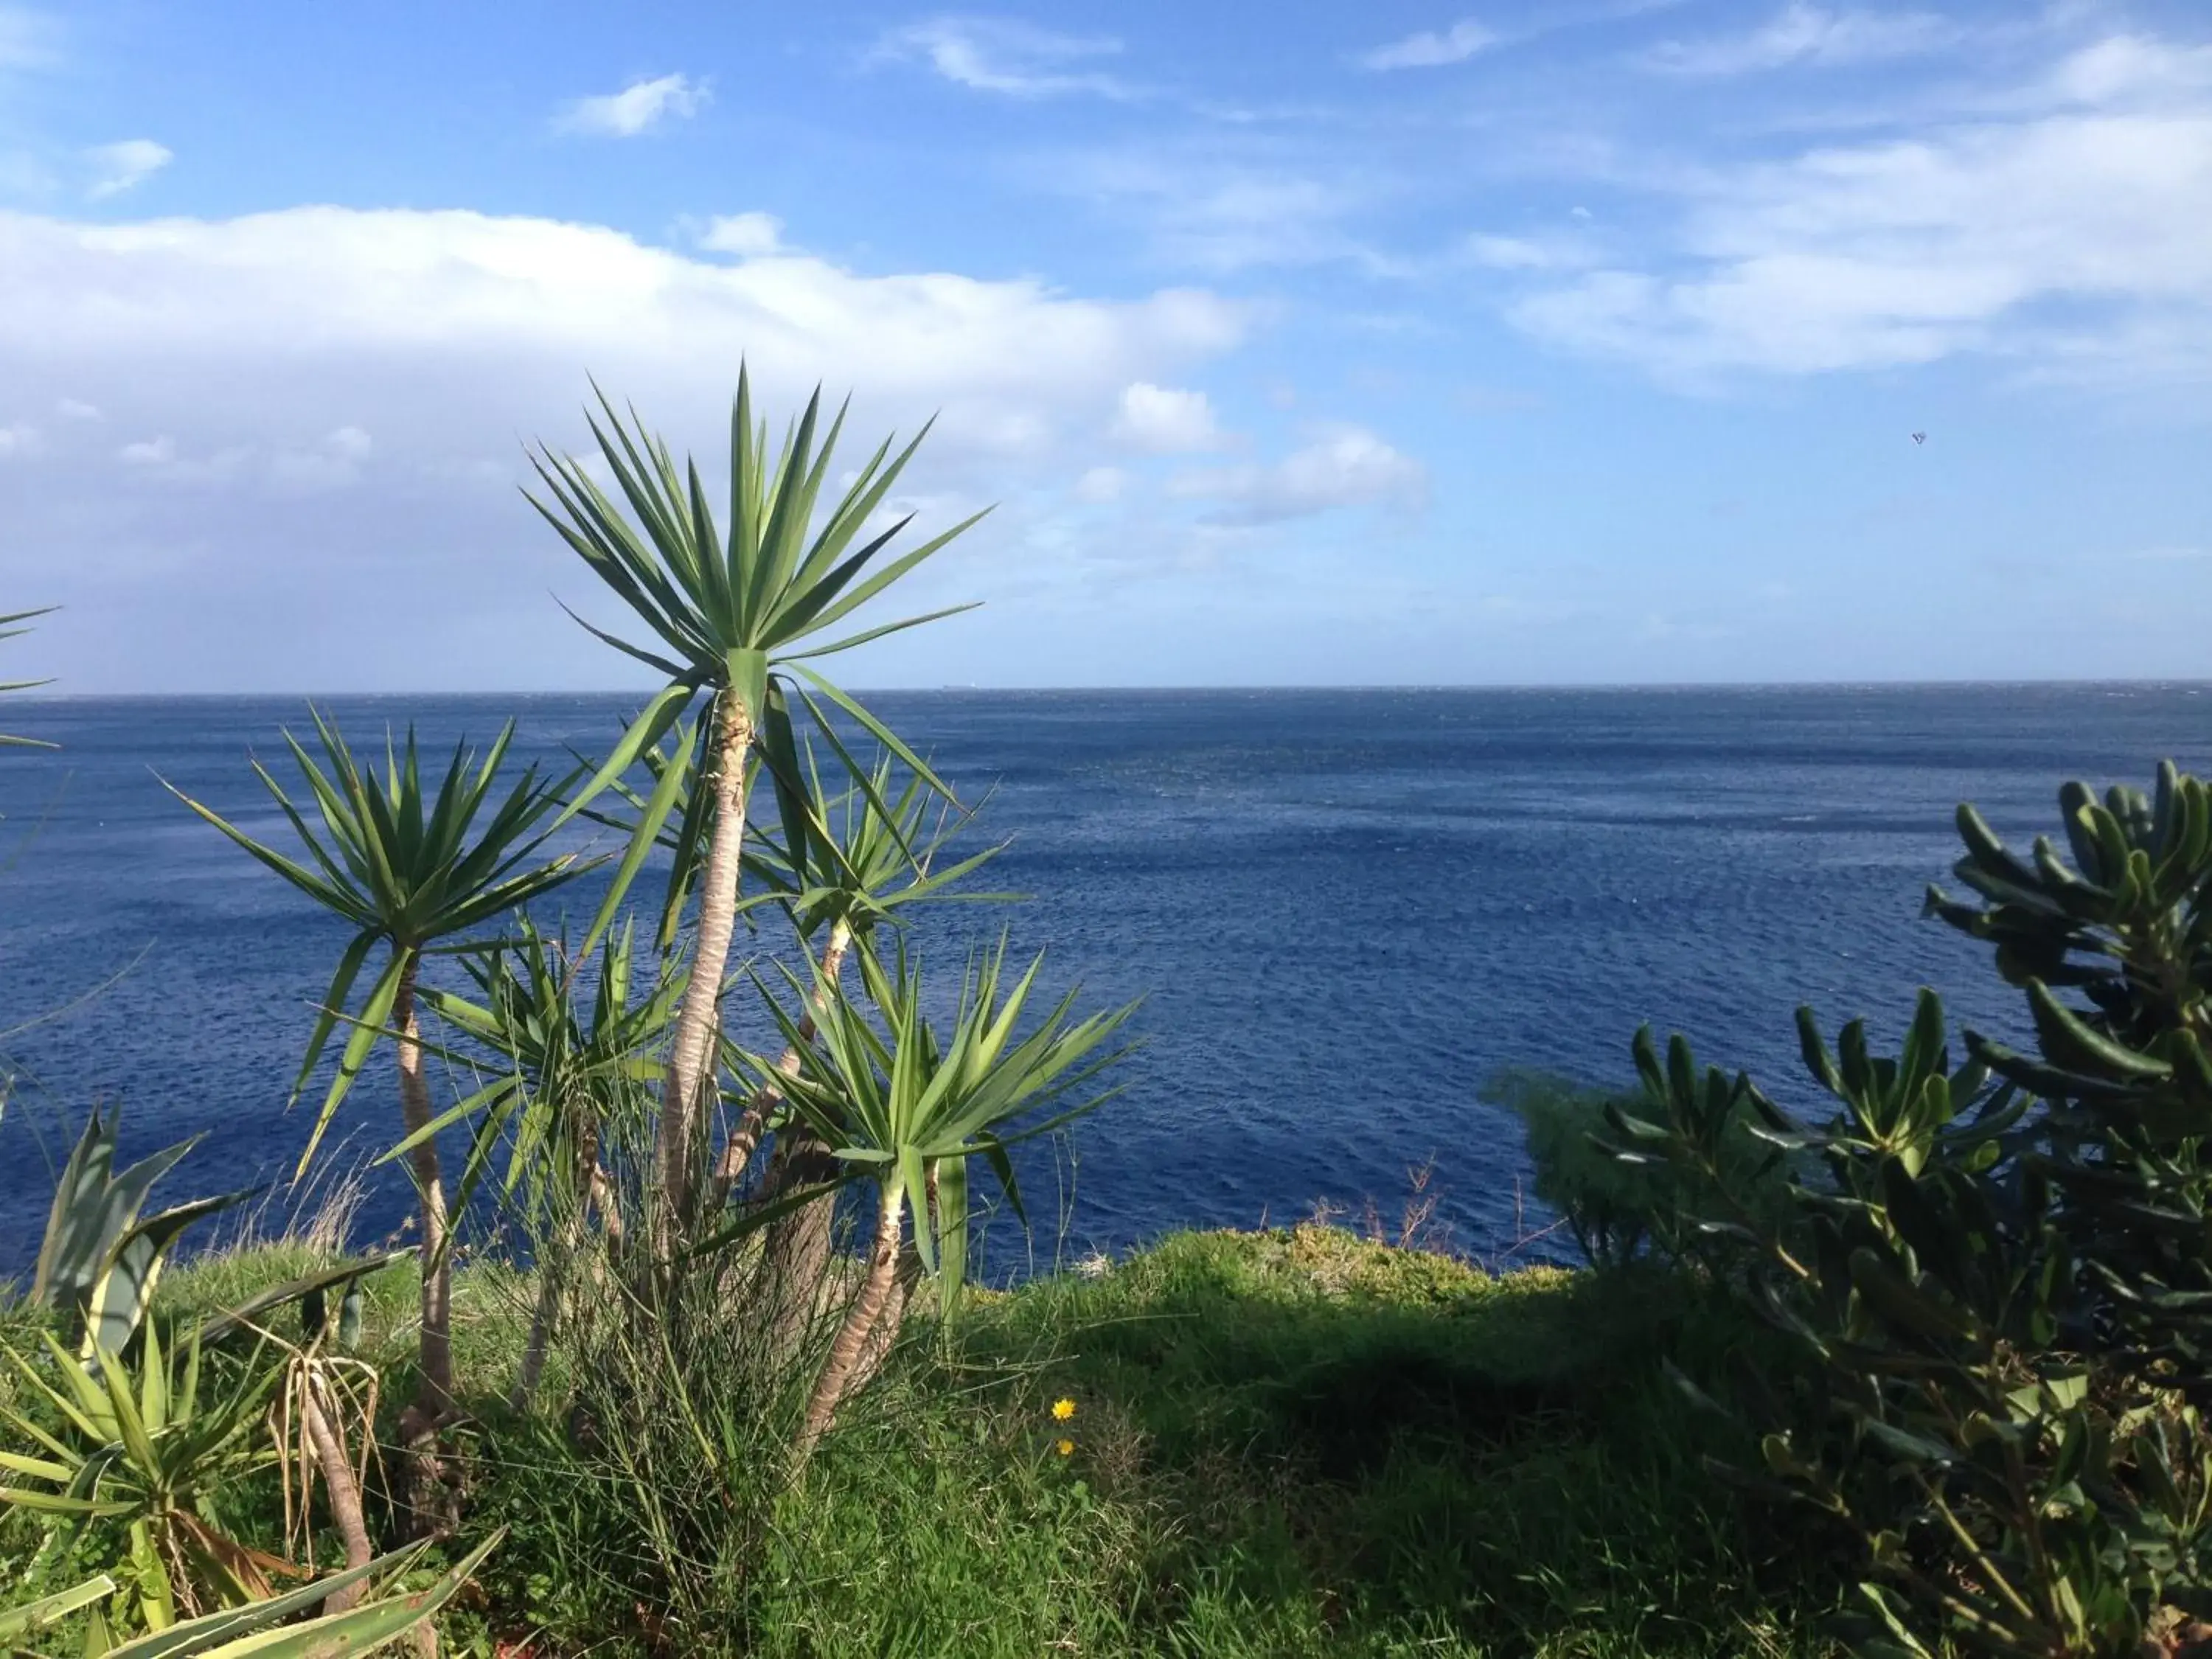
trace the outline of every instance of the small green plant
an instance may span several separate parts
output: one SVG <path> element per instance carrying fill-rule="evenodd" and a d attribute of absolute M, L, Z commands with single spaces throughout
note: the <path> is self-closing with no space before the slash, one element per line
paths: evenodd
<path fill-rule="evenodd" d="M 1787 1163 L 1739 1121 L 1723 1129 L 1712 1143 L 1711 1167 L 1693 1169 L 1668 1160 L 1625 1158 L 1606 1149 L 1611 1112 L 1636 1104 L 1632 1097 L 1584 1087 L 1545 1073 L 1522 1070 L 1503 1073 L 1485 1085 L 1483 1098 L 1514 1113 L 1523 1123 L 1535 1197 L 1563 1218 L 1584 1258 L 1601 1269 L 1617 1269 L 1649 1255 L 1673 1262 L 1698 1249 L 1698 1237 L 1684 1235 L 1679 1224 L 1683 1217 L 1710 1211 L 1720 1193 L 1740 1200 L 1762 1216 L 1776 1217 L 1788 1201 Z"/>

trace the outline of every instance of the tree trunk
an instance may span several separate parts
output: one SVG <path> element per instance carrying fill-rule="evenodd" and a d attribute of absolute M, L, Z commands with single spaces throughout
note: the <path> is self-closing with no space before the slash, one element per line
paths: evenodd
<path fill-rule="evenodd" d="M 800 1061 L 800 1045 L 811 1043 L 841 981 L 842 967 L 853 939 L 850 922 L 842 918 L 832 924 L 821 961 L 821 981 L 810 995 L 798 1028 L 799 1044 L 787 1047 L 777 1062 L 777 1071 L 784 1077 L 796 1077 Z M 715 1170 L 715 1202 L 718 1208 L 743 1175 L 758 1144 L 768 1115 L 782 1097 L 780 1091 L 774 1084 L 763 1084 L 725 1145 Z"/>
<path fill-rule="evenodd" d="M 307 1435 L 323 1478 L 332 1517 L 341 1535 L 348 1569 L 362 1566 L 373 1559 L 374 1553 L 365 1525 L 358 1482 L 325 1403 L 330 1396 L 327 1386 L 319 1372 L 309 1368 L 302 1392 L 302 1414 Z M 359 1581 L 325 1596 L 321 1608 L 325 1616 L 347 1612 L 359 1601 L 367 1586 Z"/>
<path fill-rule="evenodd" d="M 734 926 L 745 821 L 744 771 L 753 732 L 750 713 L 734 689 L 723 691 L 712 784 L 714 795 L 714 831 L 702 878 L 699 921 L 689 979 L 678 1018 L 658 1133 L 657 1157 L 662 1188 L 655 1241 L 664 1259 L 673 1257 L 677 1240 L 692 1213 L 693 1162 L 698 1117 L 704 1109 L 714 1069 L 713 1038 L 718 1026 L 720 996 Z"/>
<path fill-rule="evenodd" d="M 897 1275 L 904 1215 L 903 1196 L 887 1194 L 879 1209 L 878 1224 L 864 1282 L 842 1326 L 811 1397 L 794 1449 L 795 1466 L 803 1467 L 854 1386 L 872 1334 L 891 1294 Z"/>
<path fill-rule="evenodd" d="M 422 1326 L 416 1409 L 432 1422 L 441 1421 L 451 1409 L 453 1384 L 450 1344 L 451 1263 L 447 1248 L 448 1220 L 435 1137 L 425 1135 L 410 1149 L 410 1161 L 419 1197 Z M 395 994 L 392 1018 L 400 1035 L 398 1044 L 399 1084 L 403 1119 L 409 1135 L 421 1133 L 433 1121 L 429 1094 L 424 1074 L 415 1003 L 419 960 L 410 949 Z"/>
<path fill-rule="evenodd" d="M 417 1189 L 420 1224 L 421 1328 L 416 1395 L 399 1418 L 402 1498 L 414 1536 L 449 1532 L 459 1519 L 453 1497 L 444 1490 L 444 1472 L 438 1455 L 438 1435 L 453 1412 L 453 1385 L 450 1333 L 451 1278 L 447 1213 L 435 1139 L 425 1134 L 411 1149 L 409 1160 Z M 415 1000 L 419 960 L 410 950 L 396 992 L 391 1019 L 398 1030 L 402 1118 L 410 1136 L 428 1127 L 433 1119 L 428 1089 L 423 1072 Z"/>

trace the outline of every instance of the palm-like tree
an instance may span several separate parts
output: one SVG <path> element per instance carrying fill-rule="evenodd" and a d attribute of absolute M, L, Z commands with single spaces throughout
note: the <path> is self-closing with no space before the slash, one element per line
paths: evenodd
<path fill-rule="evenodd" d="M 976 521 L 973 517 L 872 571 L 869 567 L 908 524 L 910 514 L 863 540 L 862 535 L 927 430 L 896 453 L 886 439 L 824 514 L 817 513 L 845 413 L 841 410 L 817 445 L 820 390 L 773 456 L 765 422 L 755 422 L 748 375 L 741 369 L 730 432 L 727 526 L 718 526 L 696 462 L 678 469 L 665 444 L 601 396 L 589 428 L 629 513 L 603 492 L 579 461 L 542 447 L 532 459 L 550 500 L 530 499 L 551 526 L 652 632 L 653 646 L 637 646 L 585 623 L 598 636 L 668 678 L 570 808 L 581 805 L 653 748 L 702 691 L 711 701 L 686 763 L 702 771 L 693 818 L 712 818 L 702 869 L 694 957 L 673 1042 L 655 1151 L 665 1226 L 683 1226 L 694 1216 L 699 1121 L 712 1094 L 719 1007 L 738 909 L 749 761 L 757 742 L 781 776 L 797 776 L 791 709 L 795 696 L 826 730 L 830 721 L 811 693 L 819 691 L 934 786 L 934 775 L 867 712 L 807 665 L 809 661 L 968 607 L 961 606 L 838 635 L 846 618 Z M 624 864 L 632 872 L 667 819 L 681 781 L 672 769 L 656 787 Z"/>
<path fill-rule="evenodd" d="M 452 941 L 540 897 L 592 866 L 572 853 L 542 858 L 568 779 L 543 782 L 533 763 L 494 805 L 495 787 L 514 731 L 510 721 L 480 762 L 459 744 L 434 791 L 425 789 L 413 730 L 401 750 L 388 749 L 383 773 L 362 766 L 337 732 L 318 711 L 313 715 L 324 758 L 320 764 L 289 731 L 283 738 L 310 793 L 319 830 L 258 760 L 253 769 L 290 823 L 309 860 L 305 863 L 258 842 L 210 809 L 170 787 L 200 817 L 356 929 L 327 990 L 292 1093 L 296 1100 L 329 1042 L 372 951 L 384 944 L 390 952 L 356 1015 L 300 1166 L 303 1171 L 380 1036 L 396 1034 L 400 1102 L 419 1205 L 422 1321 L 416 1430 L 425 1432 L 446 1416 L 452 1401 L 447 1205 L 435 1139 L 424 1132 L 434 1121 L 416 1015 L 418 975 L 425 952 L 454 950 Z"/>
<path fill-rule="evenodd" d="M 875 1020 L 845 996 L 823 998 L 816 1041 L 801 1044 L 797 1020 L 778 1006 L 775 1015 L 802 1060 L 786 1085 L 794 1108 L 845 1165 L 876 1181 L 875 1225 L 864 1275 L 811 1395 L 794 1450 L 803 1463 L 862 1374 L 864 1357 L 894 1334 L 879 1329 L 892 1297 L 909 1206 L 915 1214 L 915 1244 L 924 1268 L 956 1285 L 966 1271 L 968 1159 L 981 1153 L 1018 1208 L 1008 1146 L 1052 1129 L 1103 1102 L 1109 1090 L 1041 1119 L 1030 1115 L 1079 1090 L 1128 1051 L 1108 1043 L 1138 1005 L 1078 1020 L 1071 1018 L 1077 994 L 1070 992 L 1018 1038 L 1042 957 L 1006 988 L 1005 940 L 969 965 L 949 1033 L 941 1036 L 924 1015 L 920 969 L 902 948 L 889 964 L 866 952 L 859 958 Z M 757 1059 L 751 1063 L 764 1082 L 781 1073 Z"/>

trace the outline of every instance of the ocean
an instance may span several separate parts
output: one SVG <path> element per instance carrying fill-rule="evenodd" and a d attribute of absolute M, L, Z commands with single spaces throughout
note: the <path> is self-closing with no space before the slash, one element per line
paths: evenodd
<path fill-rule="evenodd" d="M 1127 1246 L 1175 1227 L 1290 1222 L 1323 1206 L 1395 1223 L 1418 1180 L 1458 1247 L 1498 1258 L 1540 1226 L 1516 1121 L 1482 1101 L 1486 1079 L 1522 1066 L 1618 1085 L 1638 1024 L 1687 1033 L 1703 1058 L 1749 1069 L 1778 1098 L 1808 1103 L 1791 1014 L 1810 1001 L 1830 1030 L 1859 1013 L 1891 1044 L 1924 982 L 1968 1022 L 2016 1032 L 2021 1017 L 1979 949 L 1919 913 L 1925 884 L 1948 878 L 1955 803 L 1971 799 L 2010 839 L 2056 831 L 2055 792 L 2068 777 L 2147 786 L 2160 757 L 2212 769 L 2212 685 L 2063 685 L 1891 688 L 881 693 L 868 700 L 969 799 L 990 794 L 976 836 L 1009 843 L 985 882 L 1030 896 L 1018 905 L 921 912 L 915 940 L 945 970 L 1002 927 L 1093 1006 L 1144 998 L 1121 1094 L 1023 1166 L 1034 1241 L 994 1252 L 1006 1271 Z M 0 752 L 0 1050 L 17 1080 L 0 1133 L 0 1275 L 27 1270 L 68 1140 L 88 1106 L 120 1105 L 126 1157 L 197 1133 L 204 1141 L 160 1189 L 163 1200 L 288 1176 L 311 1119 L 284 1099 L 345 930 L 195 818 L 161 787 L 162 776 L 267 836 L 284 830 L 246 764 L 252 753 L 286 775 L 278 729 L 307 725 L 303 699 L 13 699 L 6 727 L 58 740 L 60 753 Z M 323 705 L 359 747 L 411 720 L 433 748 L 519 720 L 518 752 L 564 766 L 568 750 L 605 747 L 632 696 L 335 697 Z M 341 1116 L 346 1157 L 374 1154 L 397 1136 L 387 1061 L 358 1087 Z M 410 1194 L 386 1171 L 360 1222 L 363 1238 L 397 1225 Z M 765 1045 L 765 1025 L 741 1007 L 737 1024 Z M 1556 1255 L 1557 1235 L 1520 1249 Z"/>

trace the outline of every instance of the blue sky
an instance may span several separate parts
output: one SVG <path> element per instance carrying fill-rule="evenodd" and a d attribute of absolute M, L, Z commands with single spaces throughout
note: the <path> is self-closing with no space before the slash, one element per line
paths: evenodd
<path fill-rule="evenodd" d="M 918 579 L 915 604 L 982 599 L 985 608 L 854 660 L 857 684 L 1512 684 L 2212 675 L 2212 14 L 2194 4 L 1430 3 L 1044 6 L 990 11 L 687 3 L 330 6 L 142 0 L 0 4 L 0 611 L 61 604 L 9 666 L 84 691 L 555 689 L 624 684 L 623 666 L 562 617 L 550 595 L 609 613 L 517 491 L 527 440 L 577 447 L 590 374 L 684 445 L 712 453 L 741 355 L 781 405 L 825 380 L 869 436 L 943 412 L 903 502 L 932 526 L 994 501 L 998 512 Z"/>

